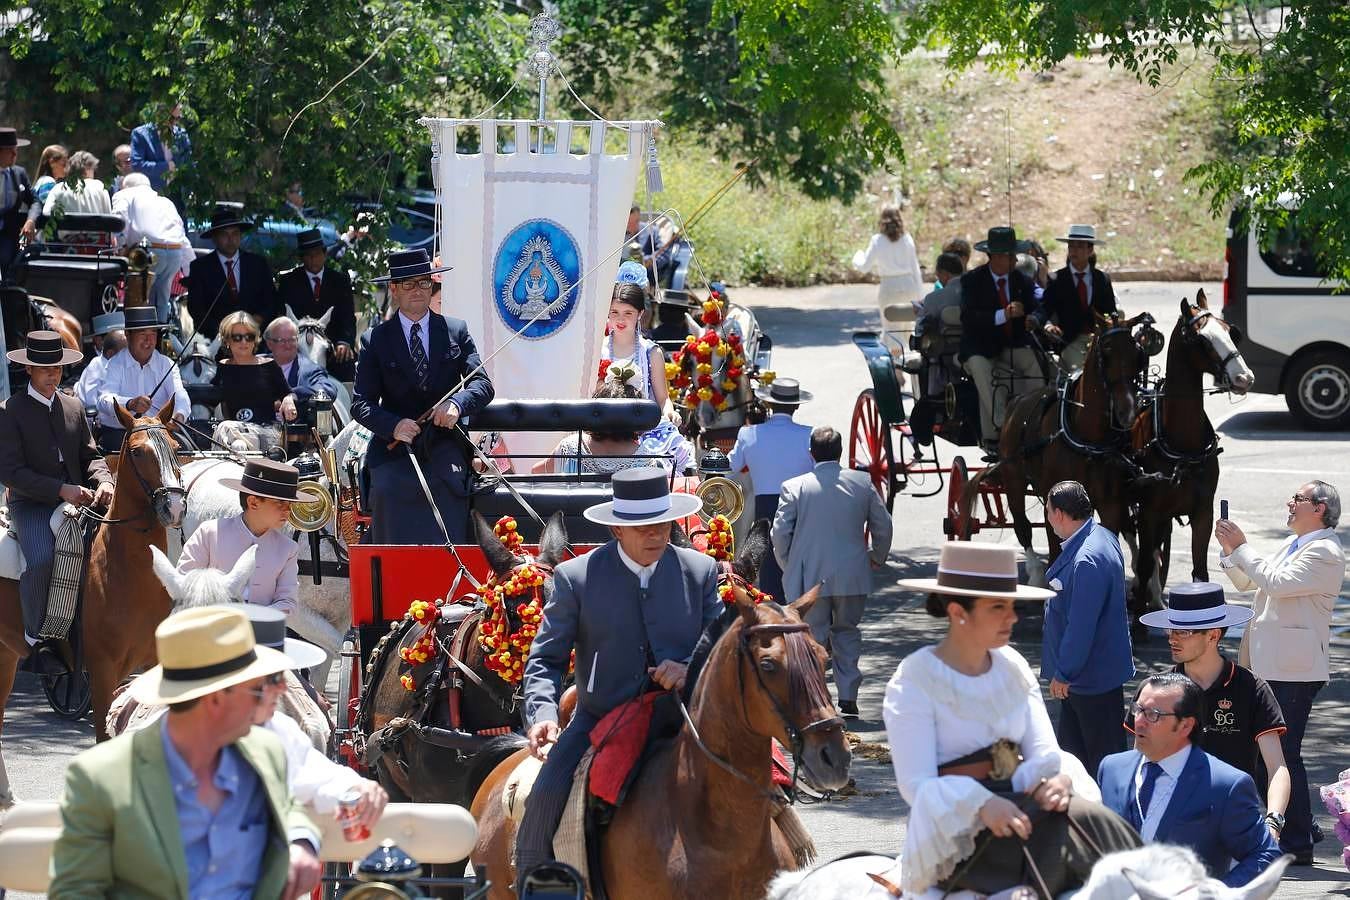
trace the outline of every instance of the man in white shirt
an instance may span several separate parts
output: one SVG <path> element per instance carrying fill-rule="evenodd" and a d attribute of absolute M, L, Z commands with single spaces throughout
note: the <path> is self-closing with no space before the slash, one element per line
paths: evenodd
<path fill-rule="evenodd" d="M 132 307 L 125 309 L 127 347 L 108 360 L 97 396 L 99 432 L 98 445 L 105 452 L 119 452 L 125 433 L 113 407 L 116 402 L 136 416 L 156 415 L 169 402 L 173 403 L 173 419 L 184 422 L 191 410 L 191 402 L 184 388 L 176 364 L 155 349 L 162 325 L 154 307 Z M 182 444 L 188 440 L 185 432 L 179 431 L 174 436 Z"/>
<path fill-rule="evenodd" d="M 121 188 L 112 198 L 112 212 L 127 221 L 119 242 L 124 249 L 134 246 L 143 240 L 147 242 L 154 256 L 154 280 L 151 292 L 151 300 L 158 312 L 161 321 L 170 321 L 170 293 L 175 273 L 186 272 L 195 255 L 187 239 L 183 222 L 172 200 L 159 195 L 151 185 L 148 175 L 134 172 L 122 178 Z"/>
<path fill-rule="evenodd" d="M 1338 490 L 1323 481 L 1312 481 L 1302 485 L 1286 503 L 1286 525 L 1293 533 L 1268 560 L 1259 556 L 1237 524 L 1224 518 L 1215 523 L 1214 534 L 1222 549 L 1221 566 L 1238 590 L 1256 590 L 1253 606 L 1254 618 L 1241 641 L 1238 663 L 1269 683 L 1284 716 L 1287 730 L 1280 738 L 1292 783 L 1290 802 L 1280 840 L 1280 849 L 1295 856 L 1295 866 L 1312 864 L 1312 846 L 1317 838 L 1301 745 L 1314 699 L 1329 677 L 1329 648 L 1331 615 L 1345 575 L 1345 557 L 1336 529 L 1341 511 Z"/>
<path fill-rule="evenodd" d="M 744 426 L 740 429 L 729 457 L 732 472 L 750 473 L 754 497 L 753 518 L 772 521 L 778 509 L 781 488 L 784 481 L 811 471 L 815 463 L 810 454 L 811 427 L 792 420 L 799 405 L 812 400 L 812 393 L 801 390 L 797 379 L 777 378 L 771 385 L 759 387 L 756 392 L 770 412 L 769 418 L 761 424 Z M 761 565 L 757 585 L 780 603 L 784 602 L 782 570 L 774 556 L 769 554 Z"/>

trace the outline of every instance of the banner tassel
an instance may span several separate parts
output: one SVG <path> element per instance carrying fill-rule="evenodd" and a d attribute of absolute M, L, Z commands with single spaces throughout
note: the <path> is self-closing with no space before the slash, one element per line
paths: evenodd
<path fill-rule="evenodd" d="M 646 181 L 647 191 L 653 194 L 662 193 L 664 189 L 654 132 L 649 131 L 648 138 L 646 173 Z"/>

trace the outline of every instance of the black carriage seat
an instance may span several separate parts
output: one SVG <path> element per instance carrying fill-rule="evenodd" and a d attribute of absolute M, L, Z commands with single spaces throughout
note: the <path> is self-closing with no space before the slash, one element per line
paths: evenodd
<path fill-rule="evenodd" d="M 495 401 L 466 421 L 472 431 L 533 432 L 622 431 L 646 432 L 658 424 L 662 415 L 655 401 L 618 399 L 588 400 L 513 400 Z M 583 514 L 585 508 L 611 499 L 608 476 L 575 474 L 571 475 L 510 475 L 511 484 L 541 517 L 546 519 L 556 510 L 563 511 L 569 538 L 573 543 L 602 542 L 610 539 L 608 529 L 585 520 Z M 503 515 L 514 515 L 527 542 L 538 542 L 542 528 L 503 484 L 474 494 L 471 506 L 491 522 Z M 517 468 L 528 470 L 535 459 L 516 459 Z"/>
<path fill-rule="evenodd" d="M 91 232 L 109 234 L 116 234 L 123 231 L 126 223 L 122 217 L 114 214 L 82 213 L 68 213 L 60 218 L 58 224 L 61 231 Z"/>

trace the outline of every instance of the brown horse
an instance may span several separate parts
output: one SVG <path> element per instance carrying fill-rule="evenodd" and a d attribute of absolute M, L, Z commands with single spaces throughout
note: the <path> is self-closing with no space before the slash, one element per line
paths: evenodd
<path fill-rule="evenodd" d="M 1194 305 L 1183 299 L 1180 303 L 1180 314 L 1169 339 L 1165 375 L 1157 390 L 1157 396 L 1138 417 L 1131 436 L 1136 461 L 1155 478 L 1136 487 L 1138 546 L 1134 563 L 1136 582 L 1130 608 L 1134 618 L 1147 611 L 1154 594 L 1153 583 L 1156 572 L 1160 585 L 1166 582 L 1172 523 L 1175 517 L 1189 516 L 1192 539 L 1192 578 L 1196 581 L 1208 580 L 1207 556 L 1213 519 L 1213 502 L 1219 476 L 1218 441 L 1204 407 L 1203 375 L 1210 374 L 1220 388 L 1244 395 L 1254 384 L 1254 376 L 1237 349 L 1240 332 L 1210 312 L 1202 289 Z"/>
<path fill-rule="evenodd" d="M 671 742 L 653 751 L 606 831 L 600 853 L 604 884 L 612 900 L 673 900 L 694 897 L 761 898 L 775 872 L 798 866 L 781 835 L 772 827 L 773 789 L 767 761 L 774 738 L 790 749 L 805 776 L 819 788 L 838 789 L 847 782 L 850 757 L 842 720 L 835 713 L 824 678 L 824 650 L 813 640 L 802 617 L 815 601 L 815 590 L 786 608 L 769 601 L 756 606 L 739 587 L 735 589 L 737 615 L 718 621 L 726 631 L 714 642 L 700 673 L 698 652 L 689 670 L 694 682 L 689 705 L 690 721 Z M 471 811 L 479 824 L 479 840 L 471 857 L 476 871 L 486 871 L 493 882 L 491 898 L 512 899 L 510 851 L 516 826 L 505 815 L 501 791 L 510 772 L 524 756 L 523 751 L 500 765 L 475 797 Z"/>
<path fill-rule="evenodd" d="M 1052 386 L 1021 397 L 1012 405 L 1000 436 L 999 461 L 974 477 L 966 487 L 961 501 L 968 511 L 975 501 L 980 483 L 992 478 L 1000 478 L 1018 541 L 1026 556 L 1030 576 L 1037 581 L 1044 571 L 1032 546 L 1033 530 L 1026 513 L 1027 485 L 1042 499 L 1053 485 L 1062 480 L 1077 480 L 1085 486 L 1104 525 L 1118 533 L 1128 526 L 1130 514 L 1128 483 L 1131 472 L 1123 459 L 1137 412 L 1137 384 L 1148 359 L 1132 331 L 1137 324 L 1151 325 L 1152 317 L 1145 313 L 1127 320 L 1096 315 L 1097 325 L 1080 374 L 1069 383 L 1062 398 Z M 1046 524 L 1051 560 L 1059 553 L 1059 539 Z"/>
<path fill-rule="evenodd" d="M 94 537 L 86 563 L 81 602 L 79 642 L 91 684 L 92 712 L 97 741 L 109 738 L 104 725 L 116 685 L 137 669 L 155 664 L 154 630 L 172 608 L 168 594 L 153 572 L 149 546 L 167 547 L 166 527 L 178 527 L 186 504 L 175 455 L 176 445 L 166 425 L 173 417 L 172 398 L 156 417 L 134 418 L 118 404 L 115 411 L 127 434 L 120 457 L 120 473 L 107 518 Z M 12 690 L 18 663 L 29 653 L 23 632 L 17 580 L 0 579 L 0 716 Z"/>

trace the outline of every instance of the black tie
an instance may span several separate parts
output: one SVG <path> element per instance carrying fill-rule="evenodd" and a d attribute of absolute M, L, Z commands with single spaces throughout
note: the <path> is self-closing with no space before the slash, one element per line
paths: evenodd
<path fill-rule="evenodd" d="M 292 362 L 288 376 L 288 382 L 289 386 L 294 387 L 298 385 L 298 360 Z"/>
<path fill-rule="evenodd" d="M 421 323 L 413 323 L 411 327 L 410 340 L 410 354 L 414 364 L 419 389 L 424 390 L 428 387 L 428 363 L 424 347 L 420 338 L 421 328 Z"/>

